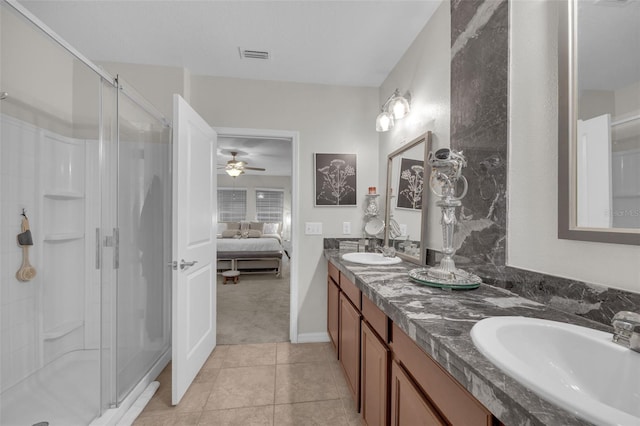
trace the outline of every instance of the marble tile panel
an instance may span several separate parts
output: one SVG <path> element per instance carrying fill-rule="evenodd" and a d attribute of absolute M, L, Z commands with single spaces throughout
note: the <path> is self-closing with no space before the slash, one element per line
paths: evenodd
<path fill-rule="evenodd" d="M 217 369 L 222 368 L 223 362 L 230 347 L 229 345 L 217 345 L 213 352 L 205 362 L 203 368 L 208 369 Z"/>
<path fill-rule="evenodd" d="M 179 403 L 174 409 L 178 412 L 195 412 L 202 411 L 210 396 L 212 389 L 213 383 L 197 383 L 193 382 L 189 387 Z"/>
<path fill-rule="evenodd" d="M 193 383 L 213 383 L 217 377 L 220 371 L 220 368 L 207 368 L 203 367 L 198 373 L 194 379 Z"/>
<path fill-rule="evenodd" d="M 340 397 L 333 376 L 329 370 L 331 363 L 304 363 L 302 364 L 281 364 L 276 366 L 276 381 L 275 400 L 277 404 L 337 399 Z"/>
<path fill-rule="evenodd" d="M 274 405 L 268 405 L 266 406 L 250 407 L 220 410 L 204 411 L 198 422 L 198 426 L 272 426 L 274 417 Z"/>
<path fill-rule="evenodd" d="M 365 422 L 363 421 L 360 413 L 358 413 L 355 403 L 352 397 L 348 396 L 350 397 L 345 397 L 341 398 L 341 399 L 345 413 L 346 418 L 348 426 L 356 426 L 365 425 Z"/>
<path fill-rule="evenodd" d="M 268 405 L 274 403 L 275 366 L 260 366 L 229 368 L 223 368 L 214 382 L 207 402 L 204 409 L 207 410 L 213 410 Z"/>
<path fill-rule="evenodd" d="M 247 366 L 272 365 L 276 364 L 276 343 L 262 343 L 258 344 L 230 345 L 222 364 L 224 368 Z"/>
<path fill-rule="evenodd" d="M 277 343 L 277 364 L 311 363 L 328 362 L 332 361 L 335 357 L 331 343 L 304 343 L 292 344 L 288 342 Z"/>
<path fill-rule="evenodd" d="M 133 426 L 194 426 L 199 424 L 198 421 L 201 415 L 200 411 L 196 412 L 191 412 L 170 414 L 170 415 L 165 414 L 153 415 L 155 416 L 140 417 L 134 421 Z"/>
<path fill-rule="evenodd" d="M 340 399 L 331 400 L 275 405 L 274 420 L 274 424 L 281 426 L 295 426 L 304 425 L 327 426 L 347 425 L 347 420 L 342 403 Z"/>

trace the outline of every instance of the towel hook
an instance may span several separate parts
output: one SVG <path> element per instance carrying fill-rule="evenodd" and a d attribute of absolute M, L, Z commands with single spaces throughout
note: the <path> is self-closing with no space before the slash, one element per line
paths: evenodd
<path fill-rule="evenodd" d="M 21 215 L 25 217 L 26 218 L 27 218 L 26 213 L 26 209 L 24 208 L 22 208 L 22 212 Z"/>

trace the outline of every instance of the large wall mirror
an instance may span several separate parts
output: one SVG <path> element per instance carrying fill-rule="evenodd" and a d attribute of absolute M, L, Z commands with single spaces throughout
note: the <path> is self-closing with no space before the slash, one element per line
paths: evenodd
<path fill-rule="evenodd" d="M 387 182 L 385 206 L 385 246 L 393 246 L 396 250 L 397 256 L 409 261 L 425 265 L 426 259 L 425 234 L 426 234 L 428 182 L 430 170 L 427 161 L 428 154 L 431 149 L 431 132 L 427 132 L 396 150 L 388 155 L 387 164 Z"/>
<path fill-rule="evenodd" d="M 559 191 L 559 238 L 640 245 L 640 0 L 567 0 L 566 7 L 561 7 L 559 33 Z"/>

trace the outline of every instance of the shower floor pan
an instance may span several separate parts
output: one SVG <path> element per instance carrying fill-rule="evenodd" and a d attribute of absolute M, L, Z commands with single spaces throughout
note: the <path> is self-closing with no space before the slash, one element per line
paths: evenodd
<path fill-rule="evenodd" d="M 99 350 L 81 350 L 68 353 L 47 365 L 24 380 L 1 394 L 0 425 L 6 426 L 31 425 L 45 421 L 51 426 L 87 425 L 98 415 L 99 405 Z"/>

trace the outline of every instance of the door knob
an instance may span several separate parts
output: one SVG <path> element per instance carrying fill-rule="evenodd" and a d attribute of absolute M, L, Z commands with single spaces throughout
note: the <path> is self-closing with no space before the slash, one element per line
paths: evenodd
<path fill-rule="evenodd" d="M 196 264 L 198 262 L 196 261 L 192 261 L 188 262 L 183 259 L 181 259 L 180 265 L 180 269 L 183 270 L 192 266 Z"/>

